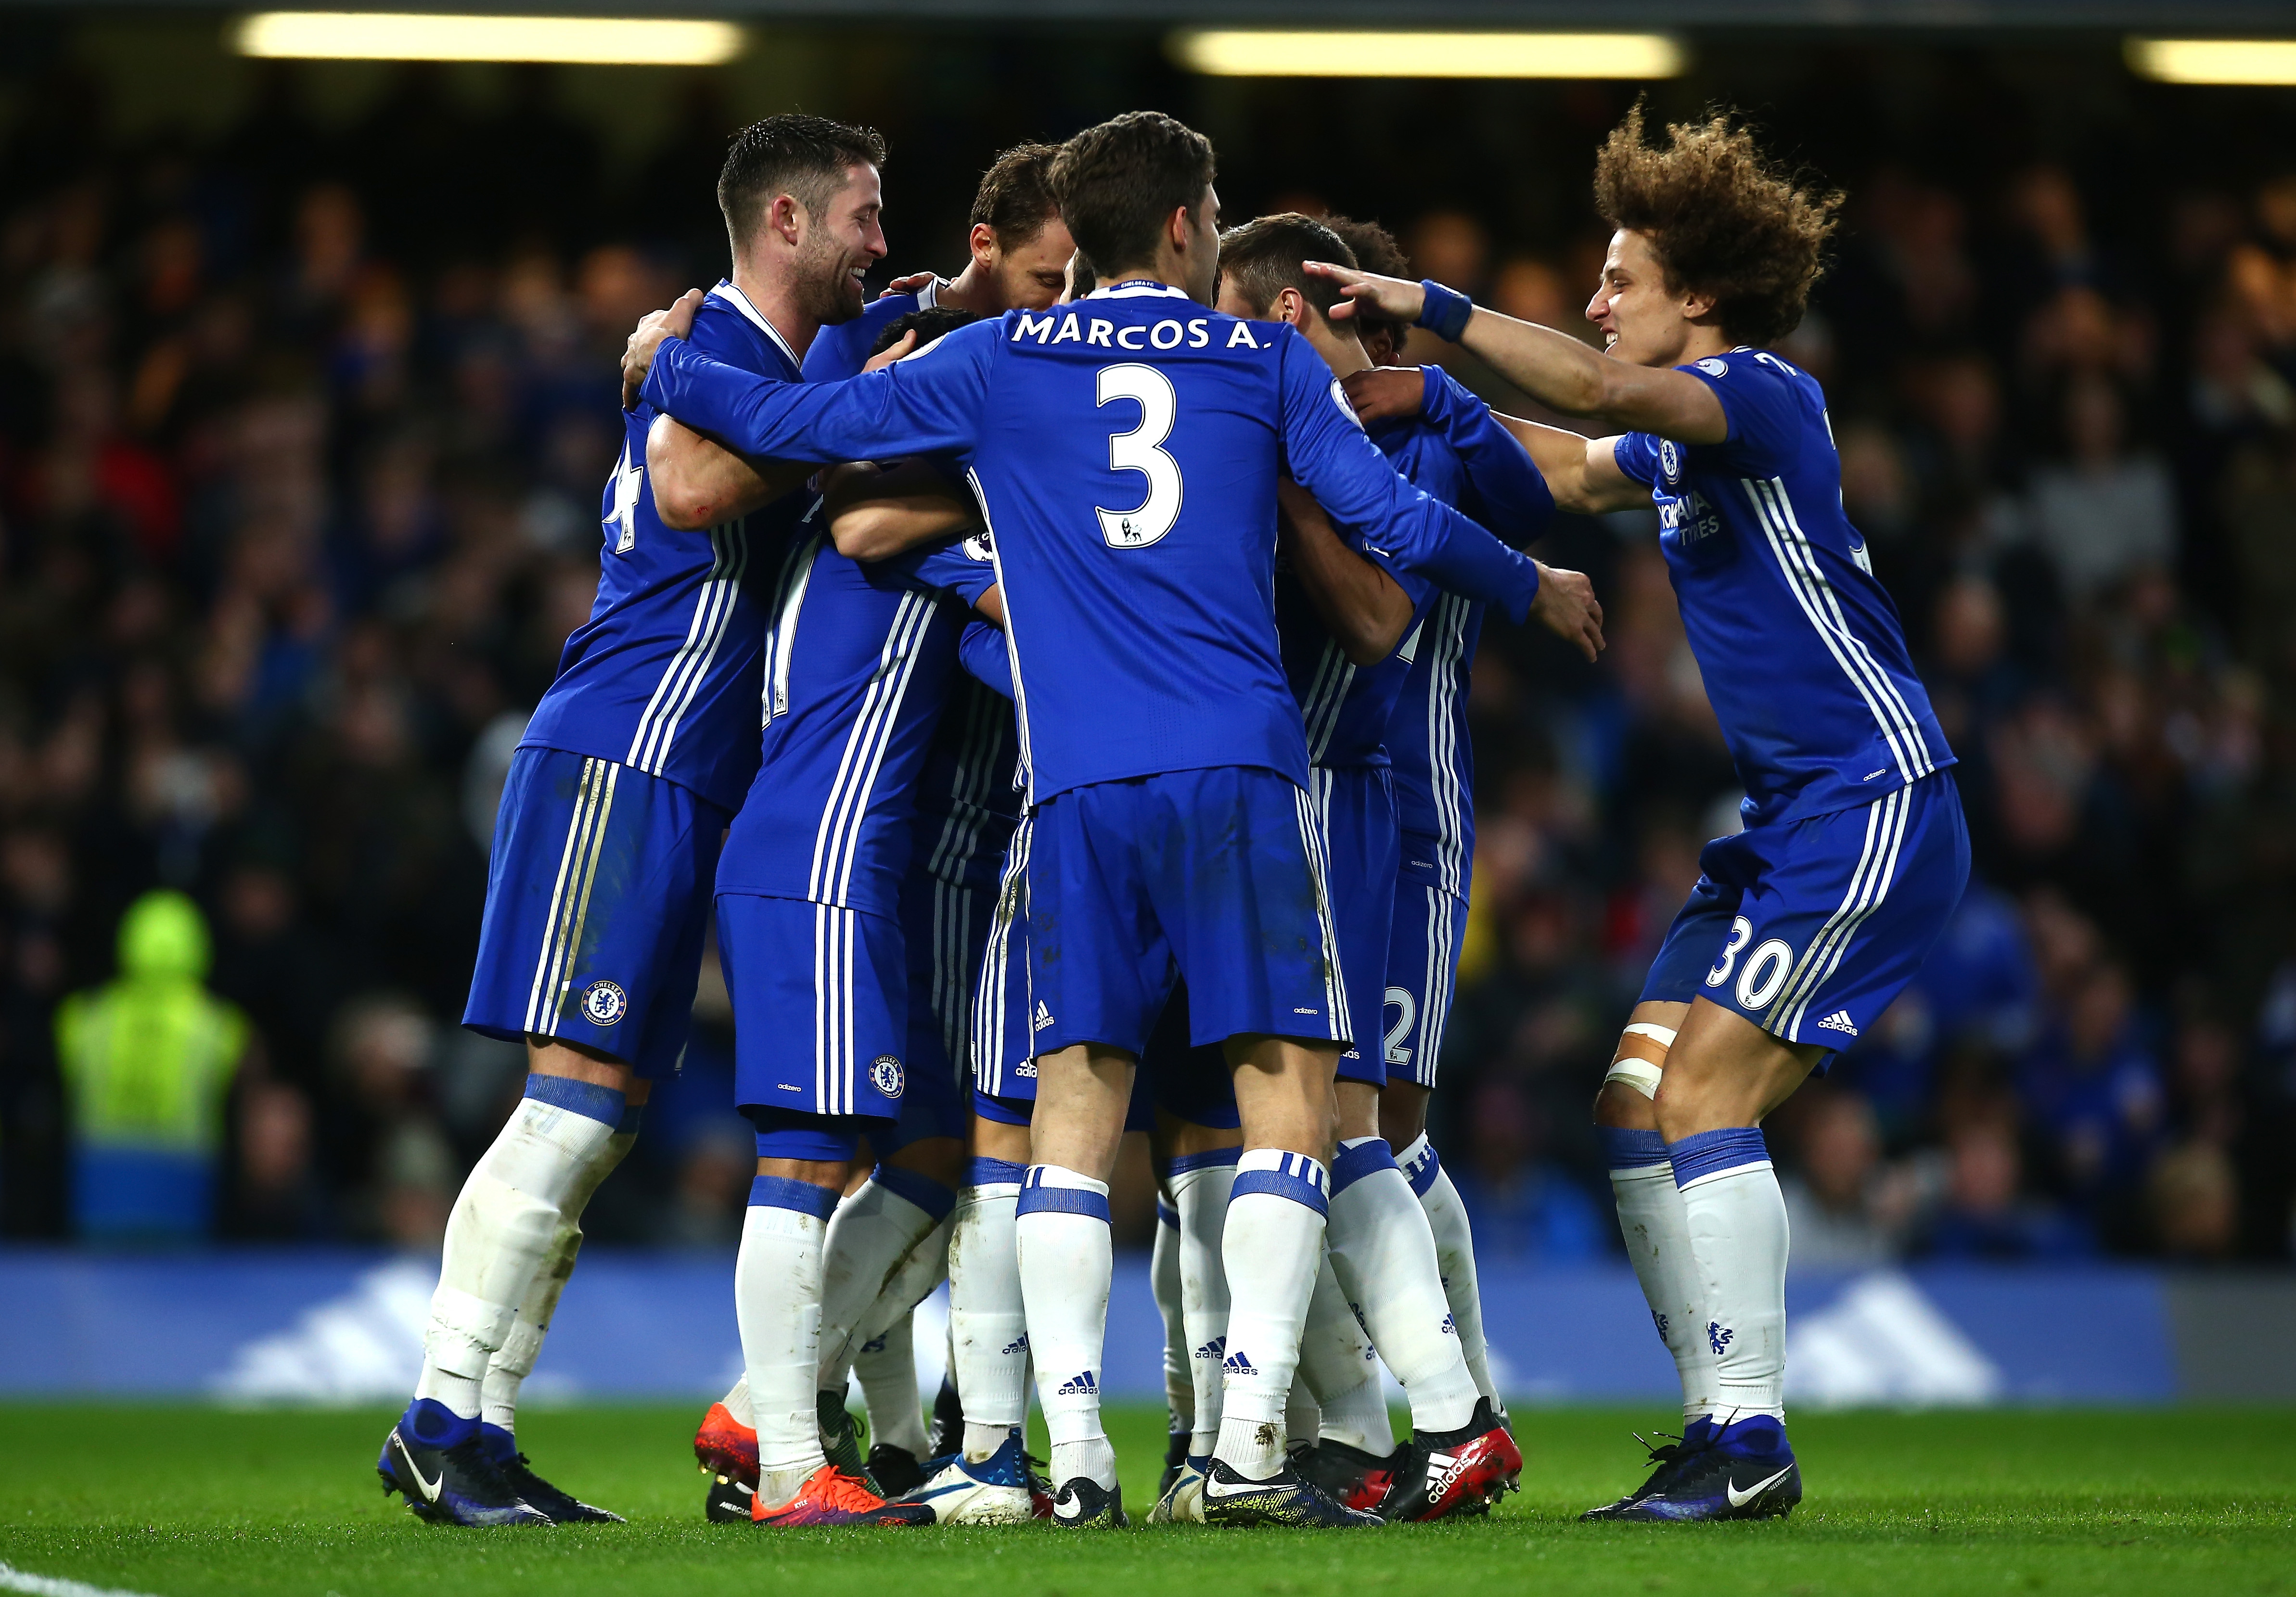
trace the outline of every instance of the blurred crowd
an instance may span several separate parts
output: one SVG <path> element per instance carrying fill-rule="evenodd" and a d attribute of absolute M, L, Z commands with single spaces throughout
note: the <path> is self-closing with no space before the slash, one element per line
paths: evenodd
<path fill-rule="evenodd" d="M 17 1237 L 193 1234 L 278 1241 L 433 1242 L 464 1172 L 520 1091 L 521 1051 L 460 1030 L 494 807 L 509 751 L 596 582 L 596 498 L 616 451 L 614 357 L 637 315 L 723 270 L 708 184 L 732 119 L 699 109 L 602 209 L 596 143 L 528 73 L 483 121 L 443 105 L 436 79 L 413 71 L 351 127 L 323 133 L 280 75 L 223 136 L 109 137 L 63 79 L 23 101 L 0 158 L 0 1230 Z M 1769 1128 L 1789 1182 L 1798 1264 L 1838 1268 L 1900 1258 L 2285 1257 L 2296 1192 L 2296 181 L 2103 196 L 2045 162 L 1939 176 L 1906 165 L 1833 173 L 1852 195 L 1835 267 L 1788 353 L 1827 384 L 1849 507 L 1892 591 L 1960 764 L 1980 878 L 1916 987 Z M 1558 531 L 1544 555 L 1594 571 L 1610 615 L 1611 652 L 1591 669 L 1503 627 L 1488 632 L 1473 688 L 1481 819 L 1475 900 L 1435 1130 L 1493 1260 L 1574 1261 L 1616 1253 L 1617 1231 L 1587 1110 L 1649 958 L 1740 795 L 1684 641 L 1650 517 L 1630 513 Z M 729 1245 L 750 1179 L 750 1133 L 730 1111 L 729 1011 L 712 970 L 685 1074 L 650 1108 L 646 1139 L 585 1222 L 603 1241 Z M 1531 239 L 1479 212 L 1388 214 L 1423 272 L 1533 320 L 1577 328 L 1603 240 L 1582 214 Z M 150 1189 L 172 1226 L 93 1203 L 105 1151 L 155 1114 L 136 1073 L 190 1040 L 217 1052 L 213 1111 L 169 1123 L 209 1184 Z M 896 237 L 891 269 L 953 266 L 954 231 Z M 1312 198 L 1241 185 L 1230 215 Z M 1528 407 L 1466 363 L 1454 370 L 1496 401 Z"/>

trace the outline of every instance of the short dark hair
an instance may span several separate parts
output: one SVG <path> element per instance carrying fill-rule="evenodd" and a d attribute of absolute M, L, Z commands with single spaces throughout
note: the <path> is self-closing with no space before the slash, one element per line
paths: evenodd
<path fill-rule="evenodd" d="M 1669 125 L 1663 149 L 1645 142 L 1644 108 L 1638 101 L 1598 153 L 1594 185 L 1596 209 L 1613 229 L 1641 233 L 1650 240 L 1670 290 L 1713 296 L 1716 318 L 1732 339 L 1754 346 L 1773 345 L 1800 325 L 1843 197 L 1839 191 L 1811 189 L 1765 160 L 1749 130 L 1718 112 L 1703 122 Z"/>
<path fill-rule="evenodd" d="M 1326 316 L 1343 296 L 1332 280 L 1308 274 L 1302 267 L 1307 260 L 1321 260 L 1353 268 L 1359 263 L 1347 243 L 1326 224 L 1298 213 L 1284 212 L 1259 217 L 1223 233 L 1221 236 L 1219 266 L 1222 284 L 1233 283 L 1258 314 L 1266 314 L 1283 288 L 1293 288 Z"/>
<path fill-rule="evenodd" d="M 736 250 L 757 227 L 764 211 L 781 193 L 789 193 L 803 204 L 812 219 L 822 220 L 854 164 L 882 167 L 888 156 L 883 138 L 873 128 L 851 127 L 819 117 L 795 113 L 768 117 L 746 127 L 734 139 L 718 180 L 717 196 Z"/>
<path fill-rule="evenodd" d="M 884 325 L 868 350 L 870 357 L 883 353 L 911 331 L 916 332 L 918 348 L 980 318 L 974 313 L 952 307 L 935 307 L 906 313 Z"/>
<path fill-rule="evenodd" d="M 1064 144 L 1051 165 L 1047 181 L 1062 217 L 1078 245 L 1104 271 L 1118 271 L 1150 261 L 1166 220 L 1175 209 L 1194 208 L 1202 201 L 1216 176 L 1211 142 L 1174 119 L 1154 111 L 1123 114 L 1076 135 Z"/>
<path fill-rule="evenodd" d="M 1060 147 L 1043 143 L 1023 143 L 1001 152 L 982 177 L 972 203 L 969 225 L 987 224 L 1002 247 L 1014 248 L 1034 240 L 1059 212 L 1047 183 L 1047 175 Z"/>
<path fill-rule="evenodd" d="M 1413 276 L 1408 257 L 1392 234 L 1376 220 L 1360 220 L 1328 214 L 1320 219 L 1352 250 L 1357 268 L 1379 275 L 1406 279 Z M 1382 315 L 1371 308 L 1368 302 L 1359 301 L 1353 319 L 1360 332 L 1367 338 L 1377 329 L 1390 331 L 1396 348 L 1400 350 L 1410 323 Z"/>

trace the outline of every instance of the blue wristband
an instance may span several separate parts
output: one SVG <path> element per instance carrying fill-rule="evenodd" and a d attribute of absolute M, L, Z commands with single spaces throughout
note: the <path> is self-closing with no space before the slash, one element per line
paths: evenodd
<path fill-rule="evenodd" d="M 1457 342 L 1464 334 L 1474 307 L 1470 297 L 1430 280 L 1423 280 L 1423 303 L 1417 324 L 1429 329 L 1447 341 Z"/>

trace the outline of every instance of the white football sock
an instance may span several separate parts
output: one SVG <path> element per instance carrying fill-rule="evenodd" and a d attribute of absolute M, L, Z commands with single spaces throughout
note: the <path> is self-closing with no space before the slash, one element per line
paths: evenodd
<path fill-rule="evenodd" d="M 1689 1241 L 1698 1265 L 1709 1347 L 1715 1356 L 1715 1414 L 1724 1423 L 1763 1414 L 1782 1420 L 1784 1359 L 1784 1287 L 1790 1241 L 1787 1213 L 1761 1132 L 1751 1126 L 1702 1133 L 1667 1145 L 1685 1207 Z"/>
<path fill-rule="evenodd" d="M 1322 1413 L 1306 1380 L 1296 1373 L 1287 1397 L 1285 1413 L 1286 1454 L 1313 1445 L 1321 1438 Z"/>
<path fill-rule="evenodd" d="M 1103 1357 L 1112 1257 L 1106 1183 L 1078 1172 L 1054 1166 L 1032 1165 L 1026 1171 L 1016 1207 L 1015 1244 L 1029 1331 L 1037 1372 L 1037 1387 L 1052 1446 L 1051 1478 L 1056 1486 L 1082 1475 L 1106 1490 L 1116 1486 L 1114 1455 L 1100 1416 Z"/>
<path fill-rule="evenodd" d="M 1157 1202 L 1158 1223 L 1152 1254 L 1152 1289 L 1165 1331 L 1163 1372 L 1168 1409 L 1168 1436 L 1192 1430 L 1194 1405 L 1194 1388 L 1182 1303 L 1178 1215 L 1165 1194 L 1160 1192 Z"/>
<path fill-rule="evenodd" d="M 954 1204 L 954 1194 L 916 1172 L 880 1165 L 859 1188 L 839 1203 L 828 1224 L 822 1285 L 819 1389 L 842 1394 L 853 1357 L 865 1337 L 865 1322 L 911 1252 Z"/>
<path fill-rule="evenodd" d="M 1024 1166 L 976 1156 L 953 1217 L 955 1227 L 949 1255 L 949 1315 L 953 1348 L 952 1367 L 965 1416 L 965 1454 L 976 1463 L 991 1456 L 1026 1417 L 1029 1342 L 1016 1252 L 1015 1210 Z"/>
<path fill-rule="evenodd" d="M 1449 1432 L 1470 1423 L 1480 1393 L 1462 1354 L 1439 1271 L 1432 1232 L 1424 1212 L 1382 1139 L 1369 1136 L 1343 1142 L 1336 1160 L 1327 1237 L 1332 1268 L 1383 1361 L 1410 1398 L 1414 1432 Z"/>
<path fill-rule="evenodd" d="M 579 1218 L 597 1189 L 636 1144 L 639 1110 L 626 1110 L 617 1129 L 561 1205 L 560 1223 L 502 1347 L 493 1355 L 482 1384 L 481 1421 L 514 1433 L 516 1407 L 523 1379 L 530 1376 L 559 1300 L 575 1266 L 583 1239 Z"/>
<path fill-rule="evenodd" d="M 893 1330 L 947 1278 L 949 1243 L 954 1227 L 954 1212 L 937 1222 L 898 1263 L 877 1298 L 865 1313 L 853 1341 L 857 1361 L 860 1347 Z"/>
<path fill-rule="evenodd" d="M 1320 1409 L 1319 1439 L 1343 1444 L 1382 1458 L 1392 1453 L 1395 1445 L 1376 1354 L 1349 1305 L 1327 1257 L 1318 1271 L 1304 1331 L 1295 1390 L 1304 1384 Z"/>
<path fill-rule="evenodd" d="M 750 1399 L 748 1378 L 746 1370 L 721 1401 L 731 1417 L 739 1424 L 754 1431 L 755 1427 L 754 1413 Z"/>
<path fill-rule="evenodd" d="M 853 1370 L 862 1388 L 872 1446 L 887 1445 L 901 1449 L 921 1462 L 927 1456 L 926 1437 L 914 1360 L 913 1310 L 906 1312 L 890 1326 L 864 1343 L 855 1357 Z"/>
<path fill-rule="evenodd" d="M 816 1404 L 824 1265 L 829 1216 L 837 1200 L 834 1191 L 791 1179 L 760 1175 L 755 1179 L 736 1265 L 736 1308 L 760 1462 L 758 1497 L 770 1507 L 785 1503 L 824 1463 Z"/>
<path fill-rule="evenodd" d="M 1467 1210 L 1423 1132 L 1396 1158 L 1429 1220 L 1436 1248 L 1438 1265 L 1464 1362 L 1481 1396 L 1490 1400 L 1496 1414 L 1504 1415 L 1507 1410 L 1489 1371 L 1471 1225 Z"/>
<path fill-rule="evenodd" d="M 1624 1241 L 1656 1327 L 1678 1371 L 1685 1425 L 1713 1413 L 1715 1362 L 1707 1337 L 1697 1262 L 1692 1249 L 1686 1204 L 1676 1183 L 1663 1139 L 1658 1132 L 1600 1126 Z"/>
<path fill-rule="evenodd" d="M 506 1125 L 467 1179 L 451 1212 L 424 1340 L 424 1360 L 415 1396 L 438 1400 L 460 1417 L 476 1420 L 482 1408 L 484 1379 L 494 1355 L 506 1341 L 519 1309 L 556 1241 L 564 1206 L 613 1136 L 624 1108 L 622 1093 L 566 1078 L 535 1075 Z"/>
<path fill-rule="evenodd" d="M 1193 1389 L 1190 1456 L 1209 1455 L 1217 1443 L 1224 1411 L 1223 1365 L 1231 1311 L 1231 1298 L 1223 1255 L 1224 1233 L 1240 1150 L 1224 1149 L 1174 1159 L 1168 1180 L 1178 1216 L 1178 1264 L 1181 1304 Z"/>
<path fill-rule="evenodd" d="M 1329 1181 L 1324 1164 L 1306 1155 L 1273 1149 L 1247 1150 L 1238 1160 L 1225 1223 L 1222 1252 L 1230 1296 L 1222 1417 L 1214 1456 L 1248 1479 L 1267 1479 L 1283 1468 L 1285 1407 L 1297 1364 L 1304 1324 L 1322 1257 Z"/>

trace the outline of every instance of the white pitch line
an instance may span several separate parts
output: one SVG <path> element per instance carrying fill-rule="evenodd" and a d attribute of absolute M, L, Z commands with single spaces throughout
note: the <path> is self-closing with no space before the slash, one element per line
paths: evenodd
<path fill-rule="evenodd" d="M 146 1597 L 146 1594 L 102 1587 L 75 1580 L 38 1575 L 20 1570 L 4 1562 L 0 1562 L 0 1589 L 25 1593 L 31 1597 Z"/>

